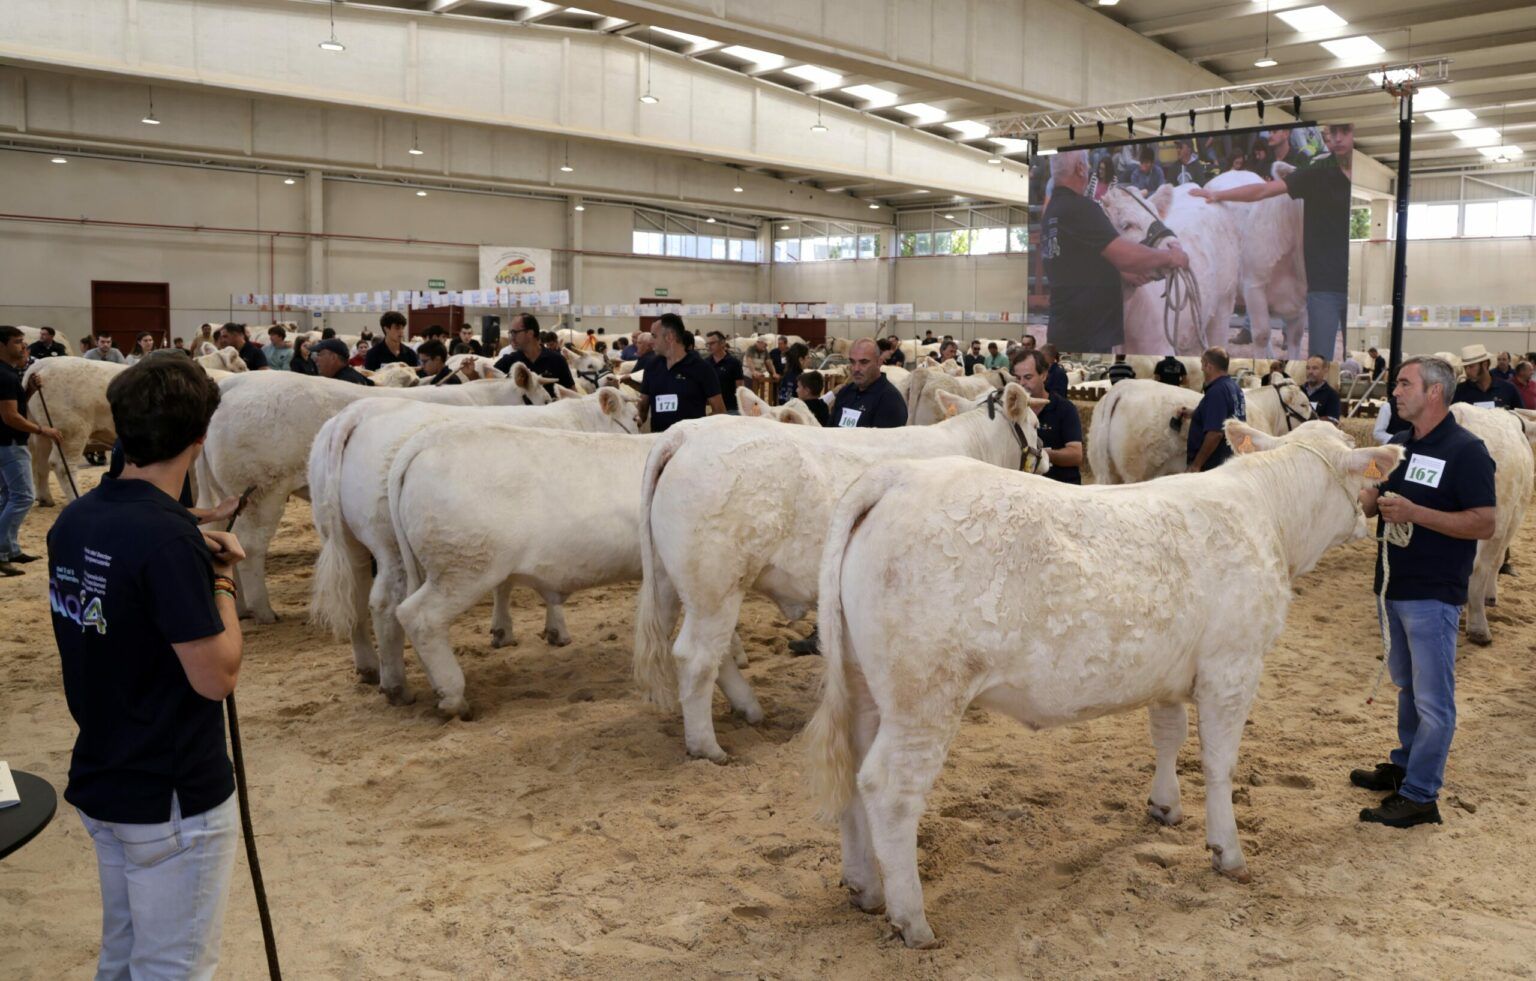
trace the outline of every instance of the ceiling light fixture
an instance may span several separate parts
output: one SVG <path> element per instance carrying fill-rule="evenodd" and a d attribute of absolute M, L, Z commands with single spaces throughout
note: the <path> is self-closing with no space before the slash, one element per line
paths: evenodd
<path fill-rule="evenodd" d="M 1424 114 L 1434 122 L 1445 126 L 1466 127 L 1477 119 L 1476 115 L 1469 110 L 1460 108 L 1455 109 L 1435 110 L 1428 111 Z"/>
<path fill-rule="evenodd" d="M 942 216 L 946 220 L 954 220 L 954 215 L 951 213 L 947 213 Z"/>
<path fill-rule="evenodd" d="M 1046 157 L 1055 155 L 1059 152 L 1057 148 L 1043 148 L 1036 151 L 1036 155 Z"/>
<path fill-rule="evenodd" d="M 706 217 L 706 223 L 716 223 L 716 219 L 713 217 Z"/>
<path fill-rule="evenodd" d="M 866 102 L 869 109 L 885 108 L 893 105 L 899 100 L 899 96 L 891 90 L 868 84 L 859 84 L 842 89 L 843 92 Z"/>
<path fill-rule="evenodd" d="M 721 49 L 721 53 L 752 63 L 757 69 L 774 69 L 783 67 L 787 60 L 784 56 L 761 50 L 740 45 L 731 45 Z"/>
<path fill-rule="evenodd" d="M 413 121 L 413 140 L 411 148 L 407 151 L 410 155 L 419 156 L 424 155 L 424 151 L 419 146 L 417 122 Z"/>
<path fill-rule="evenodd" d="M 986 161 L 990 165 L 998 165 L 1003 162 L 1003 158 L 994 154 L 989 156 Z"/>
<path fill-rule="evenodd" d="M 64 164 L 68 162 L 65 157 L 55 157 L 51 158 L 51 162 L 55 164 Z"/>
<path fill-rule="evenodd" d="M 1450 100 L 1450 96 L 1437 86 L 1431 86 L 1418 90 L 1414 94 L 1416 108 L 1433 109 L 1446 105 Z"/>
<path fill-rule="evenodd" d="M 328 39 L 319 43 L 318 47 L 323 50 L 338 52 L 345 50 L 345 45 L 340 42 L 336 36 L 334 15 L 336 0 L 330 0 L 329 8 L 330 20 L 330 35 Z"/>
<path fill-rule="evenodd" d="M 785 69 L 786 74 L 805 80 L 820 88 L 830 88 L 841 84 L 844 77 L 840 74 L 819 66 L 808 64 L 804 64 Z"/>
<path fill-rule="evenodd" d="M 585 206 L 581 204 L 575 205 L 573 210 L 577 212 L 585 212 Z"/>
<path fill-rule="evenodd" d="M 421 197 L 425 197 L 428 195 L 428 191 L 423 190 L 416 191 L 416 196 Z"/>
<path fill-rule="evenodd" d="M 821 109 L 822 100 L 819 94 L 816 98 L 817 110 L 817 117 L 816 121 L 810 128 L 811 132 L 820 134 L 828 132 L 828 127 L 823 123 Z"/>
<path fill-rule="evenodd" d="M 1119 0 L 1098 0 L 1098 6 L 1103 7 L 1110 7 L 1118 5 Z"/>
<path fill-rule="evenodd" d="M 570 165 L 569 158 L 569 142 L 568 139 L 565 143 L 564 160 L 560 167 L 560 171 L 566 173 L 571 173 L 575 169 Z"/>
<path fill-rule="evenodd" d="M 1384 48 L 1368 36 L 1360 35 L 1358 36 L 1320 42 L 1321 46 L 1340 59 L 1350 60 L 1373 57 L 1384 52 Z"/>
<path fill-rule="evenodd" d="M 732 187 L 733 192 L 738 193 L 743 193 L 744 188 L 738 184 Z"/>
<path fill-rule="evenodd" d="M 1313 33 L 1336 29 L 1347 26 L 1348 22 L 1324 5 L 1304 7 L 1277 12 L 1277 16 L 1297 31 L 1303 33 Z"/>
<path fill-rule="evenodd" d="M 959 140 L 976 140 L 984 138 L 990 133 L 991 129 L 988 125 L 974 120 L 959 120 L 943 124 L 946 128 L 959 134 Z"/>
<path fill-rule="evenodd" d="M 785 224 L 780 226 L 780 230 L 784 231 L 788 231 L 791 225 Z"/>
<path fill-rule="evenodd" d="M 916 125 L 929 125 L 940 122 L 947 118 L 947 112 L 930 104 L 919 102 L 896 105 L 896 110 L 914 117 Z"/>
<path fill-rule="evenodd" d="M 1256 68 L 1264 69 L 1276 67 L 1278 62 L 1270 56 L 1270 0 L 1265 0 L 1265 33 L 1264 52 L 1262 57 L 1253 63 Z"/>
<path fill-rule="evenodd" d="M 1502 143 L 1501 136 L 1498 130 L 1490 127 L 1459 130 L 1453 133 L 1459 140 L 1470 146 L 1493 146 Z"/>
<path fill-rule="evenodd" d="M 646 58 L 645 62 L 646 80 L 645 90 L 639 97 L 639 102 L 648 105 L 658 104 L 659 100 L 651 91 L 652 75 L 653 47 L 650 35 L 648 31 L 646 41 Z"/>
<path fill-rule="evenodd" d="M 881 207 L 877 202 L 870 202 L 868 206 L 870 210 L 877 210 Z"/>
<path fill-rule="evenodd" d="M 293 185 L 296 183 L 295 179 L 290 177 L 291 178 L 285 178 L 283 182 L 286 185 Z"/>
<path fill-rule="evenodd" d="M 161 121 L 155 116 L 153 105 L 153 93 L 151 87 L 148 93 L 148 110 L 146 115 L 141 118 L 141 123 L 148 125 L 160 125 Z"/>

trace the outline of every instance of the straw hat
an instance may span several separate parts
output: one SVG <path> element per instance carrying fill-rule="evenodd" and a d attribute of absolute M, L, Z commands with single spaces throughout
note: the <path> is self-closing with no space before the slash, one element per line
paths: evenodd
<path fill-rule="evenodd" d="M 1464 345 L 1461 350 L 1461 360 L 1464 366 L 1481 362 L 1491 362 L 1490 356 L 1483 344 Z"/>

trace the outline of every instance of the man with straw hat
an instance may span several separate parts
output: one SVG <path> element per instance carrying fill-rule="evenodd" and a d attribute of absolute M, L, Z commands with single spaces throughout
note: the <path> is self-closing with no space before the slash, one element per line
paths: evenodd
<path fill-rule="evenodd" d="M 1527 408 L 1513 385 L 1494 376 L 1491 371 L 1491 357 L 1483 344 L 1473 344 L 1462 347 L 1461 357 L 1467 380 L 1457 384 L 1452 402 L 1472 404 L 1484 408 L 1503 408 L 1516 409 Z"/>

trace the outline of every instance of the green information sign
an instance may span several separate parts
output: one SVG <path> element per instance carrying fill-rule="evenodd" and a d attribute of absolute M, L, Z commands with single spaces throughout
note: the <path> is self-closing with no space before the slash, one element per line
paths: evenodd
<path fill-rule="evenodd" d="M 669 296 L 669 290 L 666 288 L 654 288 L 653 295 L 658 298 L 665 298 Z"/>
<path fill-rule="evenodd" d="M 429 289 L 446 289 L 446 279 L 429 279 L 427 285 Z"/>

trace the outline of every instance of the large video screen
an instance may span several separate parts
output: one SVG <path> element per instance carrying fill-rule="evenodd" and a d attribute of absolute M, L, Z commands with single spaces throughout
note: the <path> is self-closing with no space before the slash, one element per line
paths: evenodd
<path fill-rule="evenodd" d="M 1064 352 L 1198 356 L 1205 348 L 1219 346 L 1235 357 L 1303 357 L 1317 352 L 1332 362 L 1340 357 L 1348 299 L 1348 250 L 1354 127 L 1299 125 L 1072 148 L 1037 157 L 1032 165 L 1032 216 L 1038 210 L 1039 287 L 1031 295 L 1031 313 L 1046 316 L 1048 339 Z"/>

